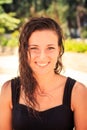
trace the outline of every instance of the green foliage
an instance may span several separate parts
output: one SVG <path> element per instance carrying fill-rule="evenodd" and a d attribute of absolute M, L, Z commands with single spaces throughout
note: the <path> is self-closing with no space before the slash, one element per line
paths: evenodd
<path fill-rule="evenodd" d="M 8 4 L 12 3 L 13 0 L 0 0 L 0 4 L 6 4 L 4 3 Z"/>
<path fill-rule="evenodd" d="M 4 34 L 5 33 L 5 29 L 2 27 L 0 27 L 0 34 Z"/>
<path fill-rule="evenodd" d="M 4 11 L 1 5 L 0 7 L 0 13 L 1 15 Z"/>
<path fill-rule="evenodd" d="M 52 3 L 46 11 L 46 14 L 50 17 L 57 20 L 59 19 L 58 9 L 57 11 L 56 3 L 54 2 L 53 2 Z"/>
<path fill-rule="evenodd" d="M 2 34 L 6 32 L 7 31 L 12 31 L 17 28 L 19 23 L 20 23 L 20 20 L 14 17 L 16 14 L 14 13 L 8 13 L 8 14 L 4 12 L 4 10 L 2 6 L 2 4 L 8 4 L 12 3 L 12 0 L 0 0 L 0 34 Z"/>
<path fill-rule="evenodd" d="M 68 15 L 68 10 L 69 8 L 67 4 L 66 5 L 62 5 L 64 4 L 59 1 L 57 2 L 52 2 L 52 3 L 46 11 L 46 15 L 54 19 L 59 23 L 60 23 L 63 30 L 65 36 L 67 36 L 69 32 L 68 33 L 67 22 L 66 20 Z"/>
<path fill-rule="evenodd" d="M 20 32 L 16 31 L 14 32 L 10 35 L 2 35 L 0 39 L 0 46 L 3 46 L 14 47 L 18 46 L 19 40 L 18 41 L 19 37 L 19 33 Z"/>
<path fill-rule="evenodd" d="M 65 51 L 78 52 L 87 52 L 87 40 L 85 43 L 85 40 L 79 40 L 79 41 L 71 39 L 67 39 L 67 41 L 66 39 L 64 43 Z"/>
<path fill-rule="evenodd" d="M 17 7 L 16 13 L 18 17 L 23 18 L 21 17 L 25 18 L 30 16 L 30 9 L 32 5 L 32 1 L 30 0 L 21 0 L 23 1 L 18 0 L 20 1 L 15 1 L 16 4 L 15 5 L 16 9 Z"/>
<path fill-rule="evenodd" d="M 68 5 L 58 4 L 58 5 L 57 9 L 58 7 L 59 18 L 62 23 L 66 22 L 66 19 L 68 15 L 68 11 L 69 7 Z"/>
<path fill-rule="evenodd" d="M 7 45 L 7 46 L 11 47 L 15 47 L 18 46 L 19 40 L 18 41 L 19 36 L 19 32 L 17 31 L 16 31 L 11 34 L 11 38 L 8 40 Z"/>
<path fill-rule="evenodd" d="M 83 38 L 87 38 L 87 26 L 85 27 L 83 27 L 81 31 L 81 37 Z"/>
<path fill-rule="evenodd" d="M 0 36 L 0 46 L 6 46 L 8 41 L 8 40 L 5 36 L 1 35 L 3 36 Z"/>
<path fill-rule="evenodd" d="M 3 28 L 8 30 L 12 30 L 16 29 L 18 25 L 20 22 L 20 20 L 15 18 L 11 16 L 10 15 L 10 14 L 9 14 L 4 13 L 0 14 L 0 28 Z M 11 13 L 11 15 L 12 15 L 12 14 Z"/>

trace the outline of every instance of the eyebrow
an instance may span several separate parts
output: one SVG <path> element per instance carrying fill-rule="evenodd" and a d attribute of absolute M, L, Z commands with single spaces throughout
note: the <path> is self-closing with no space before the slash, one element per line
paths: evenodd
<path fill-rule="evenodd" d="M 31 46 L 37 46 L 39 45 L 31 44 L 33 45 L 28 45 Z"/>
<path fill-rule="evenodd" d="M 47 46 L 54 46 L 56 44 L 47 44 Z M 31 45 L 31 44 L 29 46 L 38 46 L 40 45 L 33 44 Z"/>
<path fill-rule="evenodd" d="M 56 44 L 48 44 L 48 46 L 54 46 Z"/>

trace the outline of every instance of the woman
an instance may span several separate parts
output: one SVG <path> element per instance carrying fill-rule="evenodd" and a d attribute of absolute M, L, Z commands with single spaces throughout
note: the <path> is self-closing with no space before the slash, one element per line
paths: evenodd
<path fill-rule="evenodd" d="M 41 129 L 48 130 L 71 130 L 75 127 L 76 130 L 87 130 L 87 89 L 84 85 L 69 77 L 66 77 L 60 74 L 63 65 L 62 64 L 61 59 L 64 51 L 63 42 L 63 38 L 62 31 L 58 23 L 57 23 L 53 20 L 54 19 L 41 17 L 42 18 L 34 18 L 27 22 L 24 26 L 21 32 L 19 40 L 20 41 L 19 50 L 19 68 L 20 76 L 10 80 L 5 83 L 4 84 L 1 91 L 0 100 L 0 130 L 36 130 L 34 129 L 43 130 Z"/>

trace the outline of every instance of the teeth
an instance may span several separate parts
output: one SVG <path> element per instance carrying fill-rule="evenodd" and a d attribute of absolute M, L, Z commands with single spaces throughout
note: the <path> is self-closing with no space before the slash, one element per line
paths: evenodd
<path fill-rule="evenodd" d="M 38 65 L 42 67 L 48 65 L 46 64 L 41 64 L 37 63 Z"/>

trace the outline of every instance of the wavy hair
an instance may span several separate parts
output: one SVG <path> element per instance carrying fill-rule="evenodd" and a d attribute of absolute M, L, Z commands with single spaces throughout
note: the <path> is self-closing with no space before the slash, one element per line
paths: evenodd
<path fill-rule="evenodd" d="M 47 17 L 48 18 L 44 17 L 40 17 L 38 18 L 34 18 L 30 19 L 27 23 L 26 22 L 22 29 L 20 34 L 19 41 L 20 45 L 19 43 L 19 67 L 20 81 L 22 85 L 23 90 L 25 94 L 25 97 L 28 108 L 30 105 L 33 109 L 34 110 L 36 104 L 38 104 L 36 100 L 34 92 L 35 92 L 36 86 L 38 84 L 36 80 L 33 75 L 33 72 L 30 66 L 29 66 L 27 53 L 28 49 L 28 41 L 33 32 L 39 30 L 50 30 L 55 31 L 58 37 L 58 46 L 60 46 L 60 54 L 58 58 L 58 60 L 55 66 L 54 72 L 58 74 L 61 72 L 63 66 L 61 60 L 61 58 L 64 52 L 63 40 L 63 36 L 61 27 L 60 26 L 57 22 L 52 19 Z"/>

